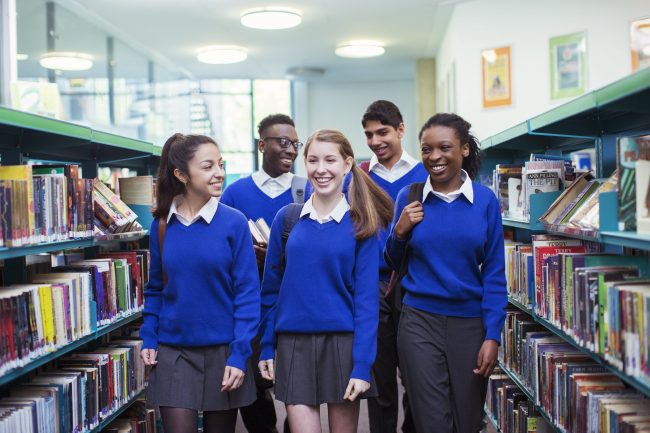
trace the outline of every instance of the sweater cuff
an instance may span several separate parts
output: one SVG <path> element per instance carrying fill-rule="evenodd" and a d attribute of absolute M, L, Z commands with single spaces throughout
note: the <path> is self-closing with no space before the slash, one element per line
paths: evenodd
<path fill-rule="evenodd" d="M 240 354 L 236 353 L 231 353 L 227 360 L 226 365 L 229 366 L 237 368 L 241 370 L 245 373 L 246 373 L 246 357 Z"/>
<path fill-rule="evenodd" d="M 371 382 L 371 366 L 373 365 L 359 362 L 356 362 L 351 373 L 350 378 L 353 379 L 358 379 L 363 380 L 369 383 Z"/>
<path fill-rule="evenodd" d="M 272 345 L 268 344 L 269 345 L 263 344 L 261 348 L 260 361 L 271 360 L 273 360 L 275 356 L 275 351 Z"/>
<path fill-rule="evenodd" d="M 486 333 L 485 340 L 493 340 L 497 342 L 500 347 L 501 344 L 501 333 L 500 329 L 494 328 L 488 328 Z"/>
<path fill-rule="evenodd" d="M 158 350 L 158 337 L 157 333 L 149 331 L 151 330 L 144 324 L 140 329 L 140 334 L 139 332 L 140 337 L 143 341 L 142 349 L 151 349 Z"/>

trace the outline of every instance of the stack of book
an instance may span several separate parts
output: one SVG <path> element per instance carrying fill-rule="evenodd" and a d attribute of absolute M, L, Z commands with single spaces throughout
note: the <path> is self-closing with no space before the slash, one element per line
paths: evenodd
<path fill-rule="evenodd" d="M 74 353 L 59 359 L 55 363 L 26 382 L 9 388 L 7 397 L 0 399 L 0 431 L 28 433 L 53 432 L 84 432 L 92 429 L 143 390 L 145 386 L 144 366 L 140 356 L 143 341 L 134 339 L 111 340 L 108 344 L 86 353 Z"/>
<path fill-rule="evenodd" d="M 97 259 L 73 261 L 64 266 L 53 267 L 46 273 L 34 274 L 29 284 L 14 285 L 0 288 L 1 327 L 0 332 L 0 374 L 23 366 L 35 358 L 54 351 L 97 330 L 99 326 L 106 325 L 142 310 L 144 304 L 143 291 L 148 280 L 149 254 L 146 250 L 101 253 Z"/>
<path fill-rule="evenodd" d="M 155 410 L 147 408 L 145 398 L 137 399 L 117 420 L 110 423 L 109 426 L 102 430 L 103 433 L 156 433 L 156 427 Z"/>
<path fill-rule="evenodd" d="M 489 378 L 486 397 L 486 409 L 487 413 L 497 425 L 499 429 L 502 433 L 536 433 L 538 430 L 538 424 L 545 424 L 544 420 L 537 412 L 534 404 L 528 400 L 527 396 L 522 391 L 501 369 L 497 368 Z M 540 427 L 539 431 L 543 431 Z"/>
<path fill-rule="evenodd" d="M 137 215 L 108 187 L 96 178 L 93 183 L 94 188 L 93 192 L 95 236 L 100 238 L 111 234 L 141 231 L 143 227 L 136 221 Z"/>

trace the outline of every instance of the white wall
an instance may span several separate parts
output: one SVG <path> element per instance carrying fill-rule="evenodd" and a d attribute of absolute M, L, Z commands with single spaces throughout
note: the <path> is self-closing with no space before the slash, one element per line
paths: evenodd
<path fill-rule="evenodd" d="M 437 87 L 455 64 L 456 100 L 456 112 L 473 124 L 474 132 L 483 139 L 566 101 L 550 101 L 550 88 L 549 38 L 586 30 L 587 48 L 587 90 L 594 90 L 629 74 L 631 70 L 629 39 L 629 25 L 631 21 L 650 16 L 650 0 L 546 0 L 542 1 L 502 0 L 474 0 L 456 6 L 437 56 Z M 510 45 L 513 106 L 488 109 L 482 109 L 481 64 L 481 50 Z"/>
<path fill-rule="evenodd" d="M 294 115 L 299 138 L 304 142 L 311 133 L 320 128 L 338 129 L 345 134 L 353 146 L 356 158 L 370 158 L 371 153 L 367 146 L 361 123 L 361 119 L 368 105 L 378 99 L 385 99 L 394 102 L 399 108 L 403 116 L 406 127 L 406 133 L 402 144 L 411 155 L 416 157 L 418 127 L 415 123 L 416 115 L 415 78 L 362 82 L 334 82 L 330 81 L 316 82 L 294 82 Z M 296 172 L 304 174 L 304 165 L 301 159 L 296 165 Z"/>

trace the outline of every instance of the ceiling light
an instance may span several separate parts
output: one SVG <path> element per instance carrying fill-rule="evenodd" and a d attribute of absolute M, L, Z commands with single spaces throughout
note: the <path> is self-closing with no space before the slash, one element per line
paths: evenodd
<path fill-rule="evenodd" d="M 217 45 L 213 46 L 208 46 L 200 49 L 197 54 L 197 58 L 200 62 L 210 64 L 230 64 L 244 61 L 247 57 L 247 51 L 244 47 L 230 46 L 220 46 Z"/>
<path fill-rule="evenodd" d="M 16 53 L 16 60 L 19 61 L 24 61 L 29 59 L 29 55 L 25 54 L 18 53 L 17 55 Z"/>
<path fill-rule="evenodd" d="M 350 41 L 339 45 L 335 51 L 336 55 L 343 57 L 354 58 L 364 58 L 380 56 L 384 54 L 385 50 L 382 43 L 378 41 L 364 40 L 359 40 L 355 41 Z"/>
<path fill-rule="evenodd" d="M 81 71 L 90 69 L 93 65 L 93 58 L 89 54 L 74 52 L 51 52 L 41 55 L 39 63 L 43 68 L 65 71 Z"/>
<path fill-rule="evenodd" d="M 240 19 L 242 25 L 252 28 L 259 29 L 275 30 L 280 29 L 286 29 L 298 26 L 302 20 L 302 16 L 300 11 L 293 9 L 281 7 L 268 7 L 264 8 L 251 9 L 243 12 Z"/>

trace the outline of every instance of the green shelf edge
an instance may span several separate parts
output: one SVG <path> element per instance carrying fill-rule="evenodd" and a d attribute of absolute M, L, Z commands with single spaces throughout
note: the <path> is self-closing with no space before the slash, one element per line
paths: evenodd
<path fill-rule="evenodd" d="M 525 306 L 525 305 L 508 295 L 508 301 L 509 303 L 532 316 L 533 314 L 531 309 Z"/>
<path fill-rule="evenodd" d="M 80 125 L 56 119 L 49 118 L 31 113 L 15 110 L 5 107 L 0 107 L 0 123 L 18 127 L 61 135 L 86 141 L 91 141 L 92 133 L 91 129 L 85 126 Z"/>
<path fill-rule="evenodd" d="M 627 232 L 605 231 L 600 233 L 600 241 L 607 244 L 631 248 L 646 250 L 650 250 L 650 235 L 640 235 L 634 232 Z"/>
<path fill-rule="evenodd" d="M 535 131 L 571 116 L 577 115 L 597 108 L 596 98 L 594 92 L 590 92 L 539 115 L 532 118 L 528 121 L 531 131 Z"/>
<path fill-rule="evenodd" d="M 484 411 L 485 415 L 498 433 L 502 433 L 501 429 L 499 427 L 495 418 L 491 412 L 487 407 L 484 407 Z"/>
<path fill-rule="evenodd" d="M 525 135 L 529 133 L 527 122 L 522 122 L 501 132 L 494 135 L 483 141 L 489 144 L 481 148 L 485 150 L 497 146 L 500 144 Z"/>
<path fill-rule="evenodd" d="M 650 88 L 650 69 L 643 69 L 624 78 L 599 89 L 595 91 L 595 96 L 598 107 L 603 107 L 610 103 L 612 103 L 630 95 Z"/>
<path fill-rule="evenodd" d="M 0 248 L 0 260 L 50 252 L 69 249 L 84 248 L 95 246 L 99 246 L 117 242 L 127 242 L 141 239 L 148 234 L 147 229 L 133 236 L 119 239 L 110 239 L 102 240 L 93 238 L 81 239 L 77 239 L 48 243 L 44 243 L 22 247 L 10 248 Z"/>
<path fill-rule="evenodd" d="M 62 347 L 53 352 L 44 355 L 33 360 L 26 365 L 10 371 L 0 376 L 0 387 L 5 385 L 34 370 L 66 354 L 119 328 L 136 320 L 142 316 L 142 312 L 137 312 L 112 323 L 101 327 L 89 335 L 85 336 Z"/>
<path fill-rule="evenodd" d="M 513 372 L 500 361 L 499 362 L 499 366 L 521 390 L 535 407 L 538 412 L 549 426 L 557 433 L 566 433 L 563 429 L 555 424 L 551 419 L 549 415 L 544 408 L 537 404 L 534 397 L 528 388 L 522 382 L 517 374 Z"/>
<path fill-rule="evenodd" d="M 151 143 L 139 140 L 121 136 L 105 132 L 92 130 L 91 139 L 93 143 L 108 145 L 141 152 L 148 155 L 153 154 L 153 146 Z"/>
<path fill-rule="evenodd" d="M 137 393 L 130 399 L 124 404 L 118 408 L 111 414 L 107 418 L 103 420 L 94 428 L 88 431 L 87 433 L 98 433 L 105 428 L 112 422 L 116 419 L 127 409 L 136 401 L 142 396 L 144 396 L 146 392 L 146 388 Z"/>

